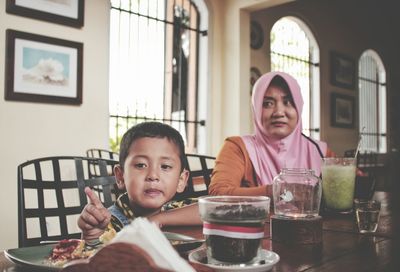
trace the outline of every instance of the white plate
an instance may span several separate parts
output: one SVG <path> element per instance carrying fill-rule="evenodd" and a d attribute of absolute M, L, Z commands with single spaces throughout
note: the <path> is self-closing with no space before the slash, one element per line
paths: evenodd
<path fill-rule="evenodd" d="M 190 236 L 185 235 L 177 233 L 169 232 L 163 232 L 163 233 L 169 241 L 170 240 L 181 240 L 185 241 L 196 240 L 196 239 Z"/>
<path fill-rule="evenodd" d="M 207 266 L 211 268 L 216 272 L 239 271 L 257 272 L 268 271 L 272 269 L 274 265 L 278 262 L 280 258 L 279 255 L 274 252 L 263 249 L 260 252 L 259 256 L 257 256 L 257 260 L 252 264 L 241 264 L 219 265 L 207 264 L 207 260 L 206 247 L 198 250 L 191 252 L 188 257 L 190 262 L 196 263 Z"/>
<path fill-rule="evenodd" d="M 187 254 L 191 251 L 199 247 L 204 243 L 190 236 L 188 236 L 181 234 L 169 232 L 163 232 L 167 239 L 172 241 L 175 240 L 181 241 L 187 243 L 177 244 L 173 244 L 173 247 L 181 254 Z M 191 243 L 189 242 L 194 241 Z"/>

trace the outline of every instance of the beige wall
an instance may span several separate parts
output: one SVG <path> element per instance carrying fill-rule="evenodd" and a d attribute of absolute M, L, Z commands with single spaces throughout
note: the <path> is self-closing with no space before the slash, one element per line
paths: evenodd
<path fill-rule="evenodd" d="M 79 106 L 73 106 L 11 101 L 0 100 L 0 148 L 2 156 L 0 170 L 0 180 L 1 184 L 0 197 L 1 220 L 8 225 L 0 233 L 0 249 L 16 247 L 18 239 L 17 229 L 17 166 L 27 160 L 45 156 L 60 155 L 84 155 L 86 149 L 93 147 L 108 147 L 108 67 L 109 45 L 108 41 L 109 27 L 109 0 L 87 0 L 85 4 L 85 16 L 84 27 L 79 29 L 27 18 L 6 13 L 4 1 L 0 10 L 0 85 L 2 89 L 1 95 L 3 98 L 5 51 L 5 29 L 11 29 L 53 37 L 84 43 L 83 56 L 83 103 Z"/>

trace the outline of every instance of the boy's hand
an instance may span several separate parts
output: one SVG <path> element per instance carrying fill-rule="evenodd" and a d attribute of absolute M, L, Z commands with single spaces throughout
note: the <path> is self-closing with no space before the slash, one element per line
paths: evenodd
<path fill-rule="evenodd" d="M 89 199 L 89 203 L 85 206 L 79 217 L 78 221 L 78 225 L 82 232 L 82 239 L 87 240 L 94 240 L 99 238 L 104 232 L 111 219 L 111 213 L 103 205 L 95 193 L 88 187 L 86 187 L 85 192 Z"/>

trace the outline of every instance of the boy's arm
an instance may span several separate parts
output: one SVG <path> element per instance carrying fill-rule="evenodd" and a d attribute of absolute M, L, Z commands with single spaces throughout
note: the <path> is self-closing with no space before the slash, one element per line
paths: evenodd
<path fill-rule="evenodd" d="M 201 220 L 197 203 L 189 205 L 179 208 L 164 211 L 159 213 L 148 217 L 149 220 L 156 223 L 161 227 L 163 226 L 194 225 L 202 225 L 202 220 Z"/>

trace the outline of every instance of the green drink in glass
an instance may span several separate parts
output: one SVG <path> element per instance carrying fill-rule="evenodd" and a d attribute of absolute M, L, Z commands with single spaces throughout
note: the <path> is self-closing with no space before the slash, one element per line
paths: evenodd
<path fill-rule="evenodd" d="M 348 213 L 352 211 L 354 194 L 356 169 L 354 158 L 324 158 L 322 166 L 322 185 L 323 197 L 325 204 L 325 208 L 329 211 L 344 213 Z"/>

